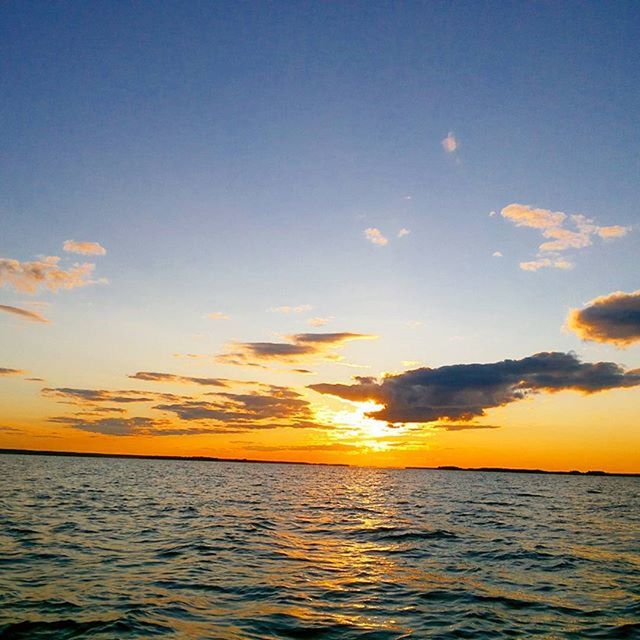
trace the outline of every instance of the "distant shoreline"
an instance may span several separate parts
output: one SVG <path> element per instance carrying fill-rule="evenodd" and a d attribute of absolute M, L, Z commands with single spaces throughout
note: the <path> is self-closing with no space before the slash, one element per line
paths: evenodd
<path fill-rule="evenodd" d="M 142 454 L 129 454 L 86 452 L 0 448 L 0 455 L 29 455 L 63 457 L 109 458 L 122 459 L 138 459 L 215 462 L 268 464 L 286 464 L 306 466 L 326 466 L 347 467 L 353 466 L 345 463 L 329 463 L 279 460 L 266 460 L 243 458 L 227 458 L 207 456 L 148 455 Z M 477 467 L 471 468 L 452 465 L 445 465 L 433 467 L 421 466 L 387 467 L 391 469 L 441 471 L 455 471 L 501 473 L 561 475 L 597 477 L 640 477 L 640 473 L 624 472 L 609 472 L 594 470 L 583 472 L 575 470 L 567 471 L 556 471 L 537 469 L 506 468 L 498 467 Z"/>

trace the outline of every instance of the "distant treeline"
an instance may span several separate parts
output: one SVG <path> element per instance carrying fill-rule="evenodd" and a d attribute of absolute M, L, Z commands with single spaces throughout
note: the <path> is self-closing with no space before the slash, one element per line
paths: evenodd
<path fill-rule="evenodd" d="M 30 455 L 76 457 L 98 458 L 135 459 L 218 462 L 266 464 L 287 464 L 307 466 L 330 466 L 347 467 L 352 465 L 341 463 L 321 463 L 275 460 L 265 460 L 241 458 L 227 458 L 203 456 L 186 456 L 107 453 L 40 450 L 0 448 L 0 454 L 13 455 Z M 640 473 L 608 472 L 597 470 L 582 472 L 577 470 L 565 471 L 551 471 L 539 469 L 506 468 L 498 467 L 478 467 L 474 468 L 460 467 L 453 465 L 445 465 L 436 467 L 416 466 L 402 467 L 409 470 L 450 471 L 462 471 L 500 473 L 539 474 L 585 476 L 593 476 L 640 477 Z"/>
<path fill-rule="evenodd" d="M 498 467 L 480 467 L 472 468 L 460 467 L 453 465 L 442 465 L 444 466 L 433 467 L 411 466 L 405 468 L 411 470 L 459 471 L 503 473 L 536 474 L 565 475 L 590 476 L 610 476 L 633 477 L 640 477 L 640 473 L 608 472 L 600 470 L 592 470 L 584 472 L 576 470 L 566 471 L 553 471 L 538 469 L 506 468 Z"/>
<path fill-rule="evenodd" d="M 308 462 L 251 459 L 243 458 L 227 458 L 203 456 L 148 455 L 142 454 L 129 454 L 63 451 L 45 450 L 11 449 L 6 449 L 0 448 L 0 454 L 17 455 L 29 455 L 52 456 L 102 458 L 135 459 L 164 460 L 218 462 L 277 464 L 288 464 L 312 466 L 350 466 L 345 464 L 312 463 Z"/>

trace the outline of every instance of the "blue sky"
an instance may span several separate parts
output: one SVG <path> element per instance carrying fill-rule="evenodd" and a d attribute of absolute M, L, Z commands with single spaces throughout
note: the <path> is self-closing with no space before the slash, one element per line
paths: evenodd
<path fill-rule="evenodd" d="M 403 359 L 436 365 L 524 356 L 537 351 L 574 349 L 586 357 L 640 365 L 638 351 L 585 343 L 561 329 L 568 311 L 600 295 L 638 289 L 639 111 L 638 77 L 640 12 L 636 3 L 378 2 L 313 3 L 309 2 L 6 2 L 0 8 L 2 154 L 0 158 L 0 257 L 26 261 L 41 255 L 59 255 L 70 265 L 77 257 L 61 254 L 65 239 L 99 241 L 108 254 L 90 258 L 105 283 L 36 297 L 46 303 L 51 326 L 36 327 L 3 317 L 0 338 L 8 359 L 33 370 L 46 361 L 47 374 L 62 383 L 79 374 L 97 385 L 136 368 L 177 367 L 173 353 L 218 353 L 229 340 L 256 341 L 308 330 L 310 316 L 333 318 L 322 330 L 377 334 L 378 341 L 349 344 L 349 359 L 367 364 L 373 373 L 400 369 Z M 499 214 L 510 202 L 586 216 L 602 226 L 623 225 L 627 235 L 569 252 L 574 269 L 521 270 L 519 263 L 534 259 L 541 239 L 537 229 L 515 226 Z M 24 306 L 25 295 L 7 288 L 0 291 L 2 305 Z M 376 227 L 389 241 L 385 247 L 371 244 L 362 233 Z M 268 312 L 282 305 L 313 305 L 308 314 Z M 447 153 L 441 142 L 451 132 L 458 148 Z M 229 322 L 203 318 L 213 310 L 229 314 Z M 354 371 L 335 368 L 332 377 L 347 379 Z"/>

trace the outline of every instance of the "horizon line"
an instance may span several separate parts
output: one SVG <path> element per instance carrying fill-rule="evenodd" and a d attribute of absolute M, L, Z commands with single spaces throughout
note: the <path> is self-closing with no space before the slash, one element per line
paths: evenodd
<path fill-rule="evenodd" d="M 166 460 L 171 460 L 191 462 L 218 462 L 268 464 L 288 464 L 306 466 L 327 466 L 361 468 L 372 468 L 402 470 L 453 471 L 495 473 L 535 474 L 581 476 L 592 477 L 640 477 L 640 472 L 611 472 L 600 470 L 581 471 L 577 470 L 551 470 L 526 468 L 494 467 L 461 467 L 454 465 L 424 466 L 384 466 L 341 463 L 278 460 L 271 460 L 244 458 L 228 458 L 213 456 L 190 456 L 151 454 L 140 454 L 88 452 L 32 449 L 6 448 L 0 448 L 0 455 L 31 455 L 67 457 Z"/>

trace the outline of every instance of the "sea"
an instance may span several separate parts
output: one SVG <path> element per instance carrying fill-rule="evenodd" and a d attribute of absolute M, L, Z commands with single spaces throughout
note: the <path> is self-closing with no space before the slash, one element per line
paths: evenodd
<path fill-rule="evenodd" d="M 640 638 L 640 478 L 525 474 L 195 461 L 0 455 L 0 638 L 40 639 L 201 638 L 221 640 L 283 638 L 308 639 L 464 639 L 543 638 L 547 639 Z"/>

